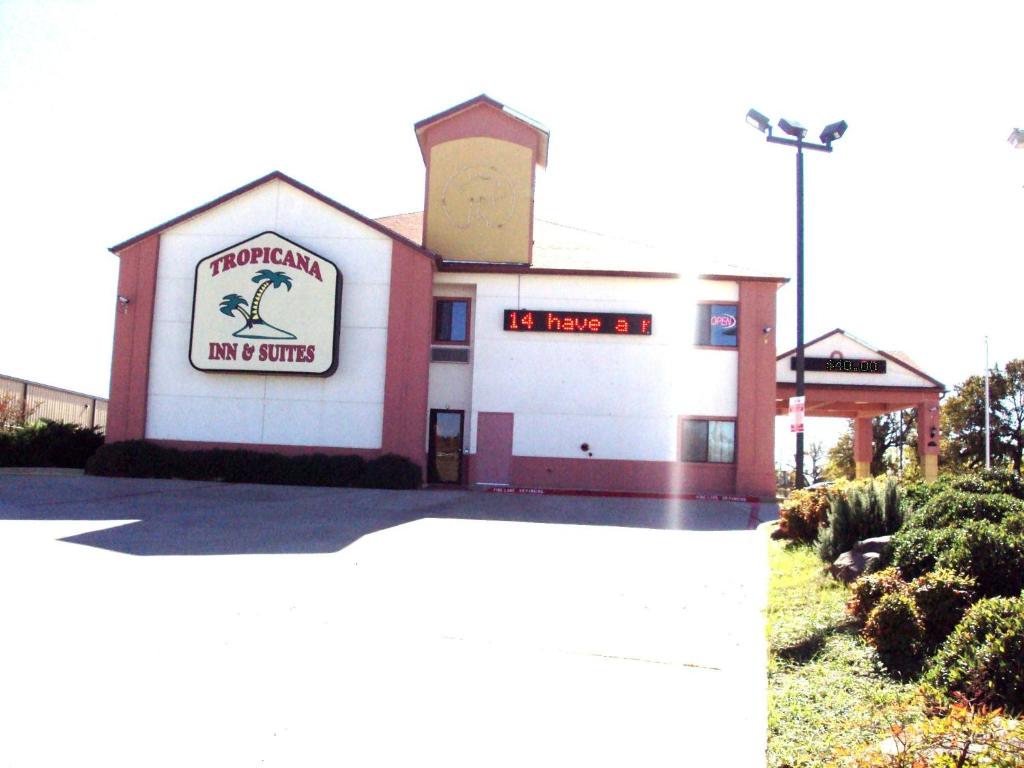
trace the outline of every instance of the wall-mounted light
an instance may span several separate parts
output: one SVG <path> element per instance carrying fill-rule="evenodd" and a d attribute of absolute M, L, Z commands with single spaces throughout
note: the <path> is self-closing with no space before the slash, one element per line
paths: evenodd
<path fill-rule="evenodd" d="M 128 297 L 122 295 L 118 295 L 117 298 L 118 303 L 123 306 L 124 305 L 128 305 L 129 301 Z"/>
<path fill-rule="evenodd" d="M 763 333 L 767 335 L 768 334 L 770 334 L 773 329 L 771 325 L 765 325 L 763 329 Z"/>

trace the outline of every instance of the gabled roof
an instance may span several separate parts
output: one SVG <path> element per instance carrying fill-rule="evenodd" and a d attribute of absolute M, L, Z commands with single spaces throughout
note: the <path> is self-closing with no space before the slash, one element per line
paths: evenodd
<path fill-rule="evenodd" d="M 907 356 L 901 353 L 887 352 L 879 349 L 840 328 L 836 328 L 822 335 L 804 343 L 804 350 L 824 340 L 836 335 L 841 335 L 874 352 L 882 357 L 919 376 L 929 381 L 935 386 L 944 391 L 946 390 L 944 384 L 920 370 Z M 778 355 L 776 360 L 781 360 L 796 353 L 796 347 Z"/>
<path fill-rule="evenodd" d="M 424 135 L 428 128 L 450 118 L 459 113 L 479 105 L 487 105 L 503 112 L 533 130 L 539 136 L 537 160 L 537 164 L 546 168 L 547 161 L 550 132 L 538 122 L 514 110 L 484 94 L 481 94 L 469 100 L 415 123 L 414 127 L 421 150 L 425 158 Z"/>
<path fill-rule="evenodd" d="M 109 250 L 116 254 L 128 247 L 150 236 L 164 231 L 180 223 L 199 215 L 243 194 L 272 181 L 279 181 L 285 183 L 370 227 L 379 232 L 406 245 L 436 261 L 438 256 L 420 244 L 419 238 L 411 239 L 341 204 L 279 171 L 272 172 L 230 192 L 133 237 L 113 246 Z"/>

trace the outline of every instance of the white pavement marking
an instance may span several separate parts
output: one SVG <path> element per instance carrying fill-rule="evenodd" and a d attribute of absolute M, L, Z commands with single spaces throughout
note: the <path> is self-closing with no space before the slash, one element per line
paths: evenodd
<path fill-rule="evenodd" d="M 763 537 L 755 532 L 706 533 L 606 527 L 426 519 L 369 535 L 336 554 L 137 557 L 53 540 L 122 522 L 0 522 L 0 766 L 371 766 L 762 765 L 765 745 L 765 658 L 763 616 L 767 567 Z"/>

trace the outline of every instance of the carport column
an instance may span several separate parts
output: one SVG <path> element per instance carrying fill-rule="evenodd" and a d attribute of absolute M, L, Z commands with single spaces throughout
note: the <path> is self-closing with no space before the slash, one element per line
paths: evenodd
<path fill-rule="evenodd" d="M 871 463 L 873 452 L 873 439 L 872 418 L 855 418 L 854 423 L 854 449 L 855 475 L 857 479 L 871 477 Z"/>
<path fill-rule="evenodd" d="M 939 408 L 938 396 L 933 399 L 922 403 L 917 407 L 917 418 L 919 457 L 924 482 L 934 482 L 938 476 L 938 460 L 940 437 Z"/>

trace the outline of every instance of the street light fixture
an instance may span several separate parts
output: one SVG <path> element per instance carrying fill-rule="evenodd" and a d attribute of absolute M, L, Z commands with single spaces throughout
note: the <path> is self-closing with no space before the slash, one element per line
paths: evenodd
<path fill-rule="evenodd" d="M 798 123 L 783 119 L 779 119 L 779 128 L 794 139 L 773 136 L 770 120 L 752 108 L 747 114 L 747 122 L 766 135 L 767 142 L 796 147 L 797 257 L 797 330 L 796 353 L 796 397 L 805 397 L 804 322 L 804 253 L 803 166 L 803 149 L 827 152 L 832 152 L 832 143 L 842 137 L 847 129 L 847 123 L 843 120 L 826 125 L 819 137 L 821 144 L 804 142 L 808 130 Z M 803 465 L 804 436 L 801 430 L 796 435 L 796 488 L 804 487 Z M 1018 131 L 1020 138 L 1024 142 L 1024 133 Z"/>
<path fill-rule="evenodd" d="M 807 129 L 799 123 L 791 122 L 784 118 L 780 118 L 779 123 L 779 128 L 789 135 L 802 140 L 807 134 Z"/>
<path fill-rule="evenodd" d="M 762 132 L 770 131 L 770 120 L 760 113 L 753 109 L 748 111 L 746 118 L 747 122 L 758 130 Z"/>
<path fill-rule="evenodd" d="M 1007 140 L 1015 148 L 1020 149 L 1024 149 L 1024 129 L 1019 128 L 1015 128 L 1011 133 Z"/>

